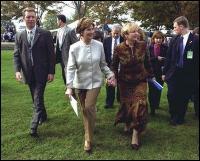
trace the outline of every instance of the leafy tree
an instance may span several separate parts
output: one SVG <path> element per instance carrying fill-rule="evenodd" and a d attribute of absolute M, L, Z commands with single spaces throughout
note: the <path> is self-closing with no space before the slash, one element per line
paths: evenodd
<path fill-rule="evenodd" d="M 57 23 L 57 14 L 59 14 L 55 11 L 48 11 L 48 12 L 45 17 L 45 19 L 43 23 L 43 27 L 48 30 L 50 30 L 58 28 Z"/>
<path fill-rule="evenodd" d="M 94 1 L 93 3 L 89 3 L 89 6 L 87 12 L 87 16 L 92 18 L 95 19 L 99 19 L 100 23 L 104 23 L 106 19 L 107 21 L 108 19 L 109 23 L 120 23 L 128 21 L 124 18 L 120 17 L 121 15 L 126 14 L 127 14 L 127 10 L 123 10 L 125 9 L 123 5 L 123 1 Z"/>
<path fill-rule="evenodd" d="M 152 29 L 156 30 L 160 29 L 163 25 L 168 29 L 172 29 L 173 25 L 172 27 L 173 20 L 177 17 L 182 15 L 187 17 L 191 26 L 191 27 L 198 26 L 199 26 L 199 2 L 197 1 L 129 1 L 124 3 L 124 5 L 127 9 L 128 10 L 132 11 L 132 17 L 136 20 L 141 21 L 142 25 L 140 25 L 148 29 Z"/>
<path fill-rule="evenodd" d="M 81 18 L 84 17 L 88 8 L 88 6 L 90 3 L 94 3 L 91 1 L 60 1 L 60 3 L 62 3 L 64 5 L 74 9 L 75 10 L 75 14 L 73 15 L 73 19 L 76 20 Z"/>
<path fill-rule="evenodd" d="M 55 4 L 59 2 L 57 1 L 1 1 L 1 19 L 8 20 L 12 19 L 13 17 L 18 18 L 22 16 L 22 10 L 27 7 L 32 7 L 36 8 L 36 12 L 38 17 L 41 18 L 44 12 L 44 11 L 48 10 L 46 11 L 51 10 L 47 7 L 55 7 Z M 56 7 L 55 11 L 57 9 Z"/>

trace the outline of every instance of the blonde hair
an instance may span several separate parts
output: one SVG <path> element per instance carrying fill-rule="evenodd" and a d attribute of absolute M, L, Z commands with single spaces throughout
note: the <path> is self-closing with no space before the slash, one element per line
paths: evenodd
<path fill-rule="evenodd" d="M 121 34 L 125 40 L 127 38 L 125 36 L 127 35 L 131 32 L 133 32 L 137 31 L 140 35 L 140 41 L 145 40 L 145 35 L 142 29 L 135 23 L 128 23 L 124 26 L 123 26 Z"/>
<path fill-rule="evenodd" d="M 94 24 L 92 20 L 88 18 L 84 17 L 80 19 L 77 25 L 76 32 L 80 34 L 87 28 L 91 26 L 92 24 L 94 28 Z"/>

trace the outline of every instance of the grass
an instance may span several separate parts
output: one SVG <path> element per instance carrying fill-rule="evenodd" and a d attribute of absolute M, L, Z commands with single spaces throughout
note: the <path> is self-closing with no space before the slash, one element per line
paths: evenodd
<path fill-rule="evenodd" d="M 27 159 L 42 160 L 81 160 L 79 159 L 90 160 L 96 159 L 107 160 L 147 160 L 199 160 L 199 121 L 194 116 L 193 104 L 190 102 L 186 118 L 186 123 L 177 127 L 173 127 L 168 124 L 169 115 L 168 112 L 168 105 L 166 97 L 166 84 L 163 90 L 161 101 L 160 109 L 156 110 L 157 114 L 154 118 L 149 117 L 149 122 L 145 133 L 142 137 L 142 148 L 138 151 L 133 151 L 130 146 L 132 136 L 123 134 L 123 124 L 118 124 L 116 128 L 113 125 L 116 112 L 118 111 L 119 106 L 116 102 L 113 109 L 104 109 L 105 95 L 105 88 L 101 87 L 101 92 L 98 98 L 97 107 L 98 108 L 94 140 L 94 146 L 92 155 L 87 155 L 83 150 L 83 138 L 84 133 L 82 119 L 81 117 L 77 118 L 64 95 L 64 85 L 61 74 L 61 70 L 59 65 L 56 66 L 56 73 L 54 82 L 47 85 L 45 93 L 45 103 L 48 116 L 48 121 L 44 124 L 38 127 L 38 131 L 40 138 L 35 140 L 28 135 L 32 113 L 32 108 L 31 97 L 27 86 L 15 81 L 13 63 L 12 56 L 13 58 L 13 50 L 3 50 L 1 53 L 1 158 L 4 160 L 23 160 Z"/>

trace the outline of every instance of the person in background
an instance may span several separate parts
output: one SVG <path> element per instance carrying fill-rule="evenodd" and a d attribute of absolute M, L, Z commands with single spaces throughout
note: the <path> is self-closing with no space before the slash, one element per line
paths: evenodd
<path fill-rule="evenodd" d="M 157 82 L 163 86 L 164 82 L 162 79 L 162 68 L 163 68 L 167 50 L 167 47 L 164 43 L 164 37 L 163 33 L 159 31 L 155 31 L 151 39 L 151 45 L 149 46 L 150 58 L 153 69 L 154 75 L 156 79 Z M 150 113 L 153 117 L 155 114 L 155 110 L 159 107 L 161 95 L 161 91 L 156 88 L 152 83 L 153 82 L 148 82 L 149 90 L 149 92 L 148 97 L 151 111 Z"/>
<path fill-rule="evenodd" d="M 199 73 L 199 37 L 189 31 L 189 23 L 186 17 L 180 16 L 174 20 L 173 24 L 174 30 L 177 34 L 170 42 L 164 67 L 162 78 L 167 83 L 168 89 L 167 95 L 169 106 L 170 120 L 170 124 L 174 126 L 183 124 L 185 121 L 185 115 L 189 100 L 197 87 L 198 83 L 197 84 Z"/>
<path fill-rule="evenodd" d="M 34 106 L 34 111 L 32 120 L 31 124 L 31 128 L 30 135 L 33 137 L 38 137 L 37 131 L 38 125 L 42 123 L 47 120 L 47 115 L 44 103 L 44 93 L 46 85 L 46 82 L 52 82 L 54 78 L 55 70 L 55 60 L 54 45 L 52 36 L 50 32 L 37 27 L 36 24 L 36 12 L 34 8 L 28 7 L 23 10 L 23 18 L 26 25 L 26 30 L 18 33 L 15 40 L 14 57 L 15 76 L 17 81 L 21 81 L 22 78 L 24 78 L 24 82 L 28 84 L 31 93 L 32 99 Z"/>
<path fill-rule="evenodd" d="M 103 43 L 105 54 L 106 61 L 108 65 L 108 67 L 110 67 L 113 59 L 114 48 L 122 42 L 123 42 L 123 37 L 119 35 L 121 35 L 121 26 L 119 25 L 113 25 L 111 33 L 112 36 L 110 37 L 106 37 L 103 42 Z M 106 85 L 106 95 L 105 108 L 112 108 L 114 103 L 115 97 L 115 93 L 116 95 L 117 101 L 120 102 L 120 95 L 118 87 L 117 88 L 117 92 L 115 92 L 115 87 Z"/>
<path fill-rule="evenodd" d="M 145 129 L 147 122 L 148 111 L 147 98 L 147 79 L 153 78 L 153 72 L 150 61 L 149 56 L 147 53 L 147 46 L 145 40 L 144 42 L 145 37 L 144 33 L 140 27 L 135 23 L 127 23 L 122 29 L 122 34 L 125 41 L 118 45 L 115 49 L 113 57 L 113 61 L 111 67 L 112 70 L 115 74 L 120 91 L 120 108 L 116 116 L 115 125 L 121 122 L 125 123 L 124 132 L 132 132 L 132 137 L 131 146 L 134 150 L 138 150 L 141 145 L 141 134 Z M 120 69 L 118 72 L 119 66 L 120 63 Z"/>
<path fill-rule="evenodd" d="M 93 39 L 97 40 L 101 42 L 103 42 L 103 32 L 99 31 L 101 30 L 95 29 Z"/>
<path fill-rule="evenodd" d="M 85 137 L 84 150 L 89 153 L 92 151 L 93 138 L 93 134 L 95 125 L 96 112 L 96 108 L 95 108 L 97 100 L 103 80 L 102 72 L 104 73 L 107 79 L 109 84 L 115 86 L 116 83 L 114 74 L 108 67 L 105 61 L 105 56 L 103 47 L 102 43 L 98 41 L 93 39 L 94 29 L 94 25 L 92 20 L 84 17 L 79 22 L 77 26 L 76 30 L 80 35 L 80 41 L 76 42 L 77 43 L 71 45 L 69 53 L 69 59 L 66 71 L 67 73 L 67 89 L 65 94 L 71 97 L 73 93 L 71 88 L 75 88 L 75 92 L 78 99 L 80 103 L 83 116 L 83 120 L 85 132 Z"/>
<path fill-rule="evenodd" d="M 65 86 L 66 84 L 66 71 L 64 71 L 65 67 L 67 66 L 69 54 L 69 49 L 72 44 L 78 41 L 78 39 L 76 35 L 75 30 L 70 28 L 66 25 L 66 19 L 65 15 L 61 15 L 63 14 L 57 16 L 57 23 L 60 28 L 59 29 L 57 33 L 56 46 L 56 63 L 60 63 L 61 64 L 62 74 L 63 79 Z"/>
<path fill-rule="evenodd" d="M 196 80 L 197 84 L 197 89 L 196 87 L 194 93 L 192 97 L 193 99 L 195 112 L 195 116 L 199 119 L 199 74 L 197 77 L 197 82 Z M 193 30 L 193 34 L 197 35 L 198 37 L 199 35 L 199 27 L 197 27 Z"/>

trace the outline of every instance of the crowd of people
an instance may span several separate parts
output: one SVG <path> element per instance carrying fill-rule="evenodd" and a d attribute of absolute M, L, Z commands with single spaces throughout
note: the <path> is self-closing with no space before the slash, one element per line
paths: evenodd
<path fill-rule="evenodd" d="M 184 123 L 188 103 L 193 95 L 196 114 L 199 118 L 198 106 L 199 78 L 199 35 L 189 32 L 189 24 L 187 18 L 183 16 L 176 18 L 173 23 L 175 31 L 177 35 L 171 39 L 169 45 L 164 42 L 165 38 L 162 32 L 158 31 L 153 33 L 150 43 L 146 41 L 145 32 L 134 22 L 127 23 L 123 27 L 119 25 L 114 25 L 111 30 L 111 35 L 106 37 L 96 28 L 92 20 L 88 18 L 84 18 L 80 19 L 76 29 L 69 28 L 66 23 L 66 17 L 63 15 L 57 15 L 57 21 L 59 28 L 56 39 L 56 47 L 54 48 L 53 38 L 50 32 L 36 26 L 36 16 L 35 9 L 29 7 L 24 9 L 23 13 L 23 17 L 26 24 L 26 30 L 16 35 L 14 55 L 15 75 L 18 81 L 24 80 L 29 86 L 33 102 L 34 110 L 34 114 L 32 119 L 30 135 L 33 137 L 39 137 L 38 132 L 38 126 L 47 120 L 47 115 L 44 102 L 44 93 L 47 82 L 52 82 L 55 74 L 55 67 L 56 63 L 61 63 L 63 80 L 66 87 L 65 95 L 70 99 L 73 95 L 80 104 L 83 118 L 83 123 L 85 132 L 84 143 L 84 151 L 91 153 L 94 141 L 93 139 L 95 124 L 97 98 L 104 80 L 102 73 L 105 75 L 106 85 L 105 108 L 113 108 L 115 97 L 119 105 L 119 110 L 116 114 L 114 124 L 125 123 L 124 132 L 132 134 L 131 146 L 133 150 L 138 150 L 141 146 L 141 134 L 145 129 L 148 122 L 148 103 L 150 106 L 150 113 L 152 116 L 156 115 L 156 110 L 160 105 L 161 92 L 155 86 L 151 81 L 156 81 L 162 85 L 166 82 L 168 89 L 167 96 L 170 116 L 169 123 L 174 126 L 180 125 Z M 81 36 L 76 37 L 76 32 Z"/>
<path fill-rule="evenodd" d="M 4 28 L 5 31 L 1 34 L 1 41 L 8 42 L 14 42 L 15 38 L 15 35 L 16 33 L 14 25 L 6 25 Z"/>

